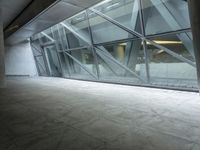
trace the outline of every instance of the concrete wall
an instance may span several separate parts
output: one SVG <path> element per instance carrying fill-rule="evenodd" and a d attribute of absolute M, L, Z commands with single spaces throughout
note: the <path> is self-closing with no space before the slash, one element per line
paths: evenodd
<path fill-rule="evenodd" d="M 4 55 L 5 55 L 4 50 L 4 40 L 3 27 L 2 12 L 1 6 L 0 8 L 0 88 L 2 88 L 6 87 L 5 74 L 5 70 Z"/>
<path fill-rule="evenodd" d="M 30 47 L 30 42 L 24 42 L 22 43 L 10 46 L 5 46 L 5 61 L 6 75 L 9 76 L 37 76 L 37 71 L 34 59 L 32 52 L 31 45 Z"/>

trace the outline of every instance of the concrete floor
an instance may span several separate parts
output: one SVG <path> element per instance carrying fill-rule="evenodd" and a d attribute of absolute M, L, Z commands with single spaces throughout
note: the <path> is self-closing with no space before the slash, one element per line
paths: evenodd
<path fill-rule="evenodd" d="M 8 89 L 0 89 L 0 150 L 200 150 L 200 96 L 196 93 L 144 88 L 118 85 L 88 82 L 71 80 L 52 78 L 32 78 L 30 79 L 8 79 Z"/>

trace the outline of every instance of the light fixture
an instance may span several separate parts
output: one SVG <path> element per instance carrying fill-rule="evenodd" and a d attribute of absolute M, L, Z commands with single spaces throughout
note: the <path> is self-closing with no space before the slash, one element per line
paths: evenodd
<path fill-rule="evenodd" d="M 154 40 L 152 41 L 158 44 L 182 44 L 182 42 L 180 41 L 164 41 L 158 40 Z M 147 42 L 147 45 L 153 45 L 149 42 Z"/>

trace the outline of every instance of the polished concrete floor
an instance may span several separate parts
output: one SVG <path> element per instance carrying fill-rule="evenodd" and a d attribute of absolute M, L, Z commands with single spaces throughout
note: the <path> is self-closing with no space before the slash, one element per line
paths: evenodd
<path fill-rule="evenodd" d="M 185 92 L 155 89 L 117 85 L 89 82 L 52 78 L 35 78 L 19 79 L 8 79 L 8 89 L 0 89 L 0 150 L 200 150 L 200 96 L 196 93 Z"/>

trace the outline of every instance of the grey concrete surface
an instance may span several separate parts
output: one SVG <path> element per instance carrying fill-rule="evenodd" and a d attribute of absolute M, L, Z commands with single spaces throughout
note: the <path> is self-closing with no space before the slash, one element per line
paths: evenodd
<path fill-rule="evenodd" d="M 26 41 L 24 42 L 10 46 L 8 45 L 5 46 L 5 71 L 6 75 L 13 76 L 29 76 L 34 77 L 32 76 L 37 76 L 37 71 L 33 55 L 32 50 L 30 44 L 30 42 Z"/>
<path fill-rule="evenodd" d="M 4 54 L 4 39 L 3 26 L 2 11 L 1 5 L 0 7 L 0 88 L 4 88 L 6 86 L 5 77 L 5 69 Z"/>
<path fill-rule="evenodd" d="M 197 69 L 198 82 L 199 88 L 199 92 L 200 90 L 200 50 L 199 52 L 200 46 L 200 42 L 199 44 L 200 36 L 200 30 L 199 25 L 200 27 L 200 15 L 199 17 L 200 9 L 200 1 L 192 0 L 188 0 L 188 4 L 190 13 L 190 17 L 192 30 L 193 40 L 194 50 Z"/>
<path fill-rule="evenodd" d="M 200 98 L 198 93 L 194 93 L 156 89 L 99 83 L 53 78 L 31 78 L 23 79 L 18 78 L 14 79 L 8 79 L 8 85 L 7 89 L 0 89 L 0 150 L 200 150 Z"/>

